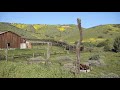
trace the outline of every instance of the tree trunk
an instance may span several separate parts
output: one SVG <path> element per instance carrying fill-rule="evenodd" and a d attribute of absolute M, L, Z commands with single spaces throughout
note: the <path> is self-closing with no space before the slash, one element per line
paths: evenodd
<path fill-rule="evenodd" d="M 80 58 L 81 54 L 80 56 L 81 53 L 80 48 L 82 41 L 83 37 L 82 39 L 82 34 L 81 21 L 78 17 L 77 20 L 77 21 L 80 34 L 80 38 L 76 46 L 76 50 L 77 58 L 77 72 L 79 75 L 80 71 Z"/>

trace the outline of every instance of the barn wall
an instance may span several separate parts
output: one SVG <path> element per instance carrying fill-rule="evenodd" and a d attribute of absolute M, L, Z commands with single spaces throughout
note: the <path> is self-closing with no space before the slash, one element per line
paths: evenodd
<path fill-rule="evenodd" d="M 21 37 L 14 33 L 10 32 L 6 32 L 2 34 L 0 34 L 0 48 L 6 48 L 7 43 L 11 43 L 10 44 L 9 48 L 20 48 L 20 43 L 22 43 L 24 39 L 21 38 Z"/>

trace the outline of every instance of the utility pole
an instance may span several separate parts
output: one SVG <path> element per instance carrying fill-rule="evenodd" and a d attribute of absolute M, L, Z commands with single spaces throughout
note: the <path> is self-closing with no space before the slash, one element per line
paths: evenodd
<path fill-rule="evenodd" d="M 82 36 L 82 30 L 81 25 L 81 21 L 78 17 L 77 20 L 77 22 L 79 30 L 80 36 L 80 38 L 76 46 L 76 50 L 77 58 L 77 65 L 76 63 L 77 68 L 77 72 L 79 75 L 80 71 L 80 58 L 81 54 L 80 49 L 83 37 Z"/>

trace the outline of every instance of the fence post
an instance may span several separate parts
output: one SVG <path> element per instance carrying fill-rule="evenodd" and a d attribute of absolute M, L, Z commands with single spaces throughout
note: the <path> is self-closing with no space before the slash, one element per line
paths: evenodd
<path fill-rule="evenodd" d="M 50 43 L 48 41 L 47 45 L 48 43 L 47 52 L 47 61 L 50 57 L 50 49 L 49 51 L 50 47 Z"/>
<path fill-rule="evenodd" d="M 44 51 L 44 55 L 45 57 L 45 53 Z"/>
<path fill-rule="evenodd" d="M 7 46 L 5 50 L 6 60 L 7 62 L 8 60 L 8 43 Z"/>
<path fill-rule="evenodd" d="M 14 54 L 12 54 L 12 58 L 14 61 Z"/>
<path fill-rule="evenodd" d="M 34 52 L 33 54 L 33 59 L 34 57 Z"/>

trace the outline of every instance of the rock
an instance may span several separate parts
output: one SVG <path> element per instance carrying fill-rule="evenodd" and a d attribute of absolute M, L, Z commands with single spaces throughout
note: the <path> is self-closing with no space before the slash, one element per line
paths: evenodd
<path fill-rule="evenodd" d="M 84 72 L 85 73 L 90 72 L 90 69 L 86 70 L 80 70 L 80 72 Z"/>

